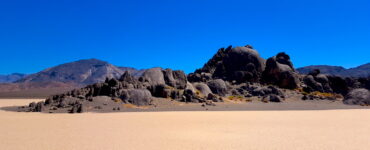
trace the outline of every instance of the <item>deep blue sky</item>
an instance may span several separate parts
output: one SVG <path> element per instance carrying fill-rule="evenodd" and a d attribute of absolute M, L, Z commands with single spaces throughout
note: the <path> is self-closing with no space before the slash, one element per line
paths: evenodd
<path fill-rule="evenodd" d="M 0 63 L 0 75 L 14 72 L 33 73 L 55 65 L 80 59 L 93 58 L 101 59 L 120 66 L 129 66 L 137 68 L 146 68 L 158 66 L 184 70 L 188 73 L 202 66 L 220 47 L 235 46 L 253 45 L 265 59 L 281 51 L 285 51 L 291 56 L 296 67 L 318 64 L 339 65 L 351 67 L 370 62 L 370 0 L 286 0 L 277 1 L 267 0 L 223 0 L 129 0 L 111 1 L 45 0 L 0 0 L 0 50 L 1 54 Z"/>

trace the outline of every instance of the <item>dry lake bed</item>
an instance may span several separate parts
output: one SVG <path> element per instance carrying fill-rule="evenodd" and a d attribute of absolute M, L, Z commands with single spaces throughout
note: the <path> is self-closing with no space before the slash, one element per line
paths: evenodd
<path fill-rule="evenodd" d="M 96 150 L 107 149 L 111 150 L 144 149 L 172 150 L 177 149 L 197 149 L 201 150 L 208 149 L 218 149 L 222 150 L 229 149 L 245 149 L 282 150 L 291 149 L 320 150 L 325 149 L 336 150 L 340 149 L 345 150 L 366 150 L 370 148 L 370 109 L 341 109 L 337 110 L 317 110 L 241 111 L 193 111 L 141 112 L 99 113 L 67 114 L 30 113 L 20 112 L 13 112 L 0 110 L 0 150 L 7 150 Z M 1 99 L 0 107 L 24 105 L 36 100 L 8 99 Z"/>

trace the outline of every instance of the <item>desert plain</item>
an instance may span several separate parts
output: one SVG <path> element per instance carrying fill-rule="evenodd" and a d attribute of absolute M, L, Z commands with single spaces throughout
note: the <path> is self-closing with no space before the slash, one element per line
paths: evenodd
<path fill-rule="evenodd" d="M 339 150 L 370 149 L 370 109 L 350 109 L 306 110 L 276 110 L 216 111 L 170 111 L 148 112 L 128 112 L 106 113 L 59 114 L 16 112 L 0 110 L 0 150 L 25 150 L 29 149 L 48 150 L 93 150 L 108 149 L 112 150 L 151 149 L 171 150 L 176 149 L 211 149 L 215 150 L 236 149 L 244 149 L 285 150 L 289 149 L 310 150 L 322 149 Z M 40 100 L 10 99 L 1 99 L 0 107 L 27 105 L 31 102 Z"/>

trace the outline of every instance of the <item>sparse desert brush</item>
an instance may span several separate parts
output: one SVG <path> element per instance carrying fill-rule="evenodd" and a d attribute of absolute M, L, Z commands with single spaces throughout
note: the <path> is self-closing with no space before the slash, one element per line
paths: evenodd
<path fill-rule="evenodd" d="M 200 95 L 200 91 L 198 90 L 196 90 L 196 95 Z"/>
<path fill-rule="evenodd" d="M 300 92 L 302 92 L 300 93 L 304 92 L 303 88 L 298 88 L 294 89 L 295 91 Z"/>
<path fill-rule="evenodd" d="M 114 98 L 113 101 L 117 103 L 121 102 L 123 101 L 119 98 Z"/>
<path fill-rule="evenodd" d="M 237 100 L 241 101 L 245 100 L 244 97 L 244 96 L 239 95 L 237 96 L 229 96 L 228 99 L 231 100 L 236 100 L 237 102 Z"/>
<path fill-rule="evenodd" d="M 228 96 L 228 99 L 233 100 L 235 97 L 236 96 Z"/>
<path fill-rule="evenodd" d="M 202 98 L 206 96 L 204 95 L 198 90 L 197 89 L 195 94 L 200 97 Z"/>
<path fill-rule="evenodd" d="M 121 105 L 125 108 L 137 108 L 139 107 L 133 104 L 128 103 L 126 104 Z"/>
<path fill-rule="evenodd" d="M 325 97 L 334 97 L 334 94 L 333 93 L 329 93 L 314 91 L 316 92 L 312 92 L 309 94 L 313 95 Z"/>
<path fill-rule="evenodd" d="M 129 103 L 125 104 L 123 104 L 121 105 L 125 108 L 133 108 L 142 109 L 146 109 L 150 107 L 148 106 L 139 106 Z"/>
<path fill-rule="evenodd" d="M 322 92 L 314 91 L 316 92 L 312 92 L 307 95 L 312 95 L 326 98 L 331 99 L 339 99 L 343 98 L 343 96 L 339 94 L 334 93 L 330 93 Z"/>
<path fill-rule="evenodd" d="M 164 88 L 167 89 L 174 89 L 174 87 L 166 85 Z"/>
<path fill-rule="evenodd" d="M 298 88 L 294 89 L 294 90 L 304 95 L 308 95 L 310 94 L 302 89 L 304 88 Z"/>

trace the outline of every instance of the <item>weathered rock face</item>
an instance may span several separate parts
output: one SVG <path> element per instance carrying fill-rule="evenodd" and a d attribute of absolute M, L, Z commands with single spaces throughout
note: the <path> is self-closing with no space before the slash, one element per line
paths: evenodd
<path fill-rule="evenodd" d="M 282 97 L 284 97 L 284 93 L 280 90 L 277 88 L 273 86 L 246 86 L 242 88 L 246 90 L 253 96 L 259 96 L 264 97 L 268 95 L 272 95 L 270 94 L 276 95 Z"/>
<path fill-rule="evenodd" d="M 370 91 L 366 89 L 361 88 L 359 89 L 355 89 L 348 93 L 344 100 L 342 101 L 346 104 L 359 105 L 370 105 Z"/>
<path fill-rule="evenodd" d="M 122 100 L 128 103 L 129 103 L 140 106 L 146 105 L 150 105 L 152 100 L 152 96 L 150 92 L 148 90 L 144 89 L 126 89 L 122 91 L 122 95 L 120 97 Z"/>
<path fill-rule="evenodd" d="M 182 71 L 179 70 L 173 71 L 171 69 L 167 69 L 163 71 L 165 82 L 168 85 L 177 89 L 185 89 L 187 81 L 187 79 L 186 74 Z"/>
<path fill-rule="evenodd" d="M 183 71 L 173 71 L 170 69 L 163 70 L 159 68 L 153 68 L 145 71 L 142 76 L 138 79 L 132 76 L 129 72 L 125 72 L 119 79 L 112 78 L 108 79 L 101 83 L 96 83 L 83 88 L 77 89 L 61 94 L 52 96 L 44 101 L 45 103 L 30 104 L 29 109 L 31 111 L 42 112 L 45 105 L 49 108 L 53 107 L 57 108 L 70 108 L 68 112 L 75 113 L 79 113 L 84 111 L 84 104 L 89 101 L 91 102 L 96 97 L 107 96 L 113 99 L 109 101 L 121 101 L 127 104 L 132 104 L 140 106 L 145 105 L 151 105 L 152 100 L 152 96 L 158 97 L 169 98 L 176 100 L 181 100 L 185 89 L 194 87 L 188 87 L 186 75 Z M 209 94 L 210 90 L 208 87 L 208 91 L 204 91 L 205 97 Z M 113 108 L 117 111 L 117 106 Z M 194 99 L 198 99 L 196 95 Z M 111 102 L 103 102 L 107 104 Z"/>
<path fill-rule="evenodd" d="M 367 89 L 370 90 L 370 77 L 366 77 L 368 78 L 360 78 L 357 80 L 359 84 L 359 86 Z"/>
<path fill-rule="evenodd" d="M 224 81 L 221 79 L 217 79 L 215 80 L 209 81 L 207 84 L 212 91 L 212 92 L 221 96 L 224 96 L 228 94 L 228 88 L 225 82 L 226 81 Z"/>
<path fill-rule="evenodd" d="M 326 92 L 321 94 L 326 94 L 330 93 L 337 96 L 332 92 L 347 95 L 344 103 L 349 104 L 370 104 L 369 99 L 369 90 L 357 88 L 365 88 L 370 89 L 370 78 L 364 78 L 358 79 L 348 78 L 344 79 L 339 77 L 331 76 L 320 74 L 320 70 L 314 70 L 304 77 L 296 73 L 292 62 L 287 54 L 283 53 L 279 53 L 266 61 L 249 45 L 243 47 L 232 47 L 222 48 L 205 64 L 203 68 L 197 70 L 187 76 L 183 71 L 167 69 L 155 68 L 145 70 L 139 78 L 136 78 L 127 71 L 119 78 L 107 78 L 104 82 L 92 84 L 80 89 L 76 89 L 62 94 L 51 96 L 43 102 L 29 104 L 26 111 L 41 112 L 54 109 L 67 109 L 71 113 L 79 113 L 87 111 L 93 107 L 99 109 L 103 109 L 105 105 L 114 106 L 112 110 L 119 110 L 122 104 L 133 104 L 138 106 L 151 105 L 154 97 L 168 98 L 184 102 L 205 103 L 204 105 L 216 105 L 212 102 L 221 102 L 226 96 L 244 98 L 254 97 L 265 102 L 281 102 L 292 94 L 280 88 L 289 89 L 294 89 L 299 87 L 303 87 L 304 93 L 299 89 L 289 92 L 299 92 L 306 95 L 303 99 L 315 99 L 306 96 L 308 91 L 313 97 L 312 91 Z M 300 81 L 303 77 L 303 83 Z M 352 89 L 357 89 L 349 92 Z"/>
<path fill-rule="evenodd" d="M 337 76 L 327 76 L 329 83 L 329 84 L 331 88 L 334 93 L 338 93 L 343 95 L 347 95 L 351 87 L 349 83 L 349 82 L 353 82 L 351 81 L 347 80 Z"/>
<path fill-rule="evenodd" d="M 304 87 L 304 91 L 309 92 L 320 91 L 318 92 L 332 93 L 333 91 L 333 90 L 330 85 L 329 79 L 326 75 L 320 74 L 320 72 L 319 70 L 315 70 L 313 71 L 303 78 L 303 82 L 305 83 L 306 87 Z M 330 79 L 334 80 L 333 81 L 338 79 L 332 78 Z M 336 84 L 335 82 L 334 84 Z"/>
<path fill-rule="evenodd" d="M 194 86 L 200 93 L 202 95 L 205 97 L 206 97 L 211 93 L 212 93 L 211 89 L 209 88 L 207 84 L 203 83 L 194 83 Z"/>
<path fill-rule="evenodd" d="M 292 63 L 289 56 L 284 53 L 280 53 L 275 56 L 268 59 L 266 63 L 266 67 L 263 73 L 263 81 L 268 84 L 278 85 L 279 87 L 284 88 L 293 89 L 299 87 L 299 80 L 298 75 L 295 71 Z"/>
<path fill-rule="evenodd" d="M 164 77 L 164 75 L 161 68 L 153 68 L 146 70 L 143 74 L 139 79 L 141 82 L 147 82 L 151 85 L 167 84 L 166 83 Z"/>
<path fill-rule="evenodd" d="M 248 81 L 253 82 L 257 82 L 259 81 L 265 66 L 265 60 L 259 56 L 258 52 L 251 47 L 248 45 L 244 47 L 238 47 L 232 48 L 230 45 L 227 49 L 222 48 L 205 64 L 203 68 L 199 69 L 194 73 L 189 75 L 188 79 L 192 82 L 197 82 L 201 81 L 204 82 L 209 80 L 213 78 L 216 79 L 223 79 L 229 81 L 235 81 L 239 83 Z M 212 77 L 209 76 L 212 75 Z"/>

